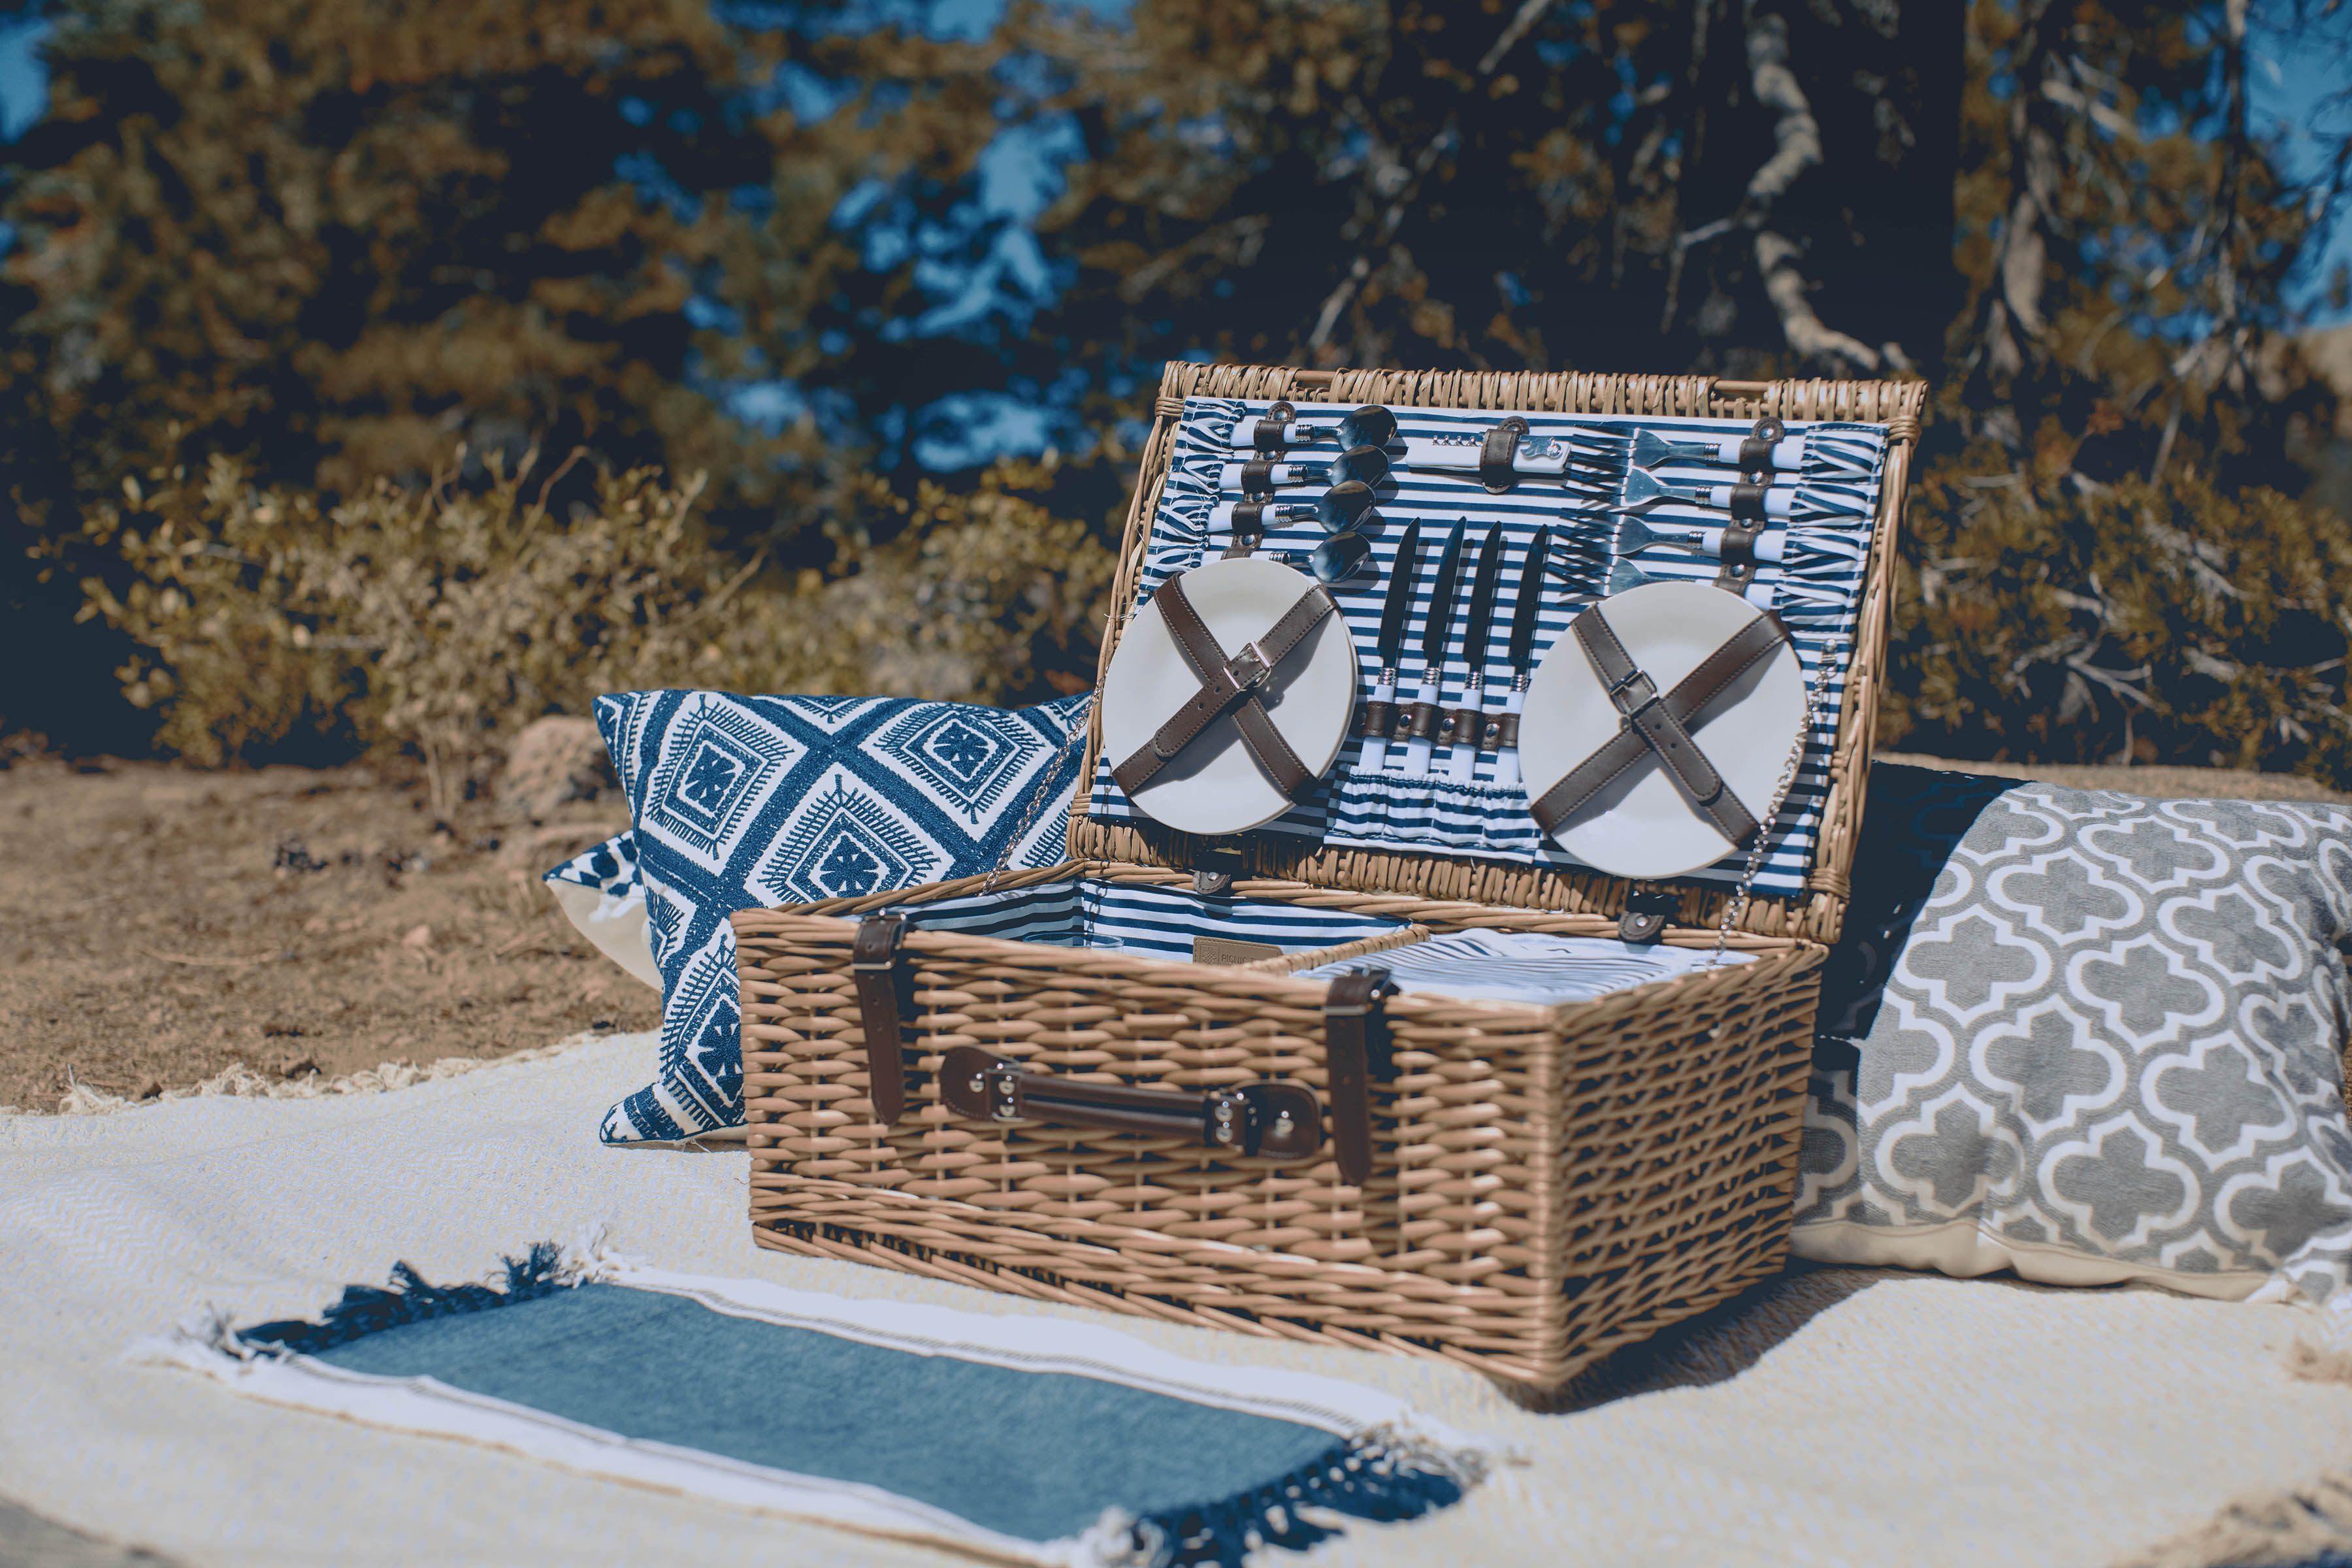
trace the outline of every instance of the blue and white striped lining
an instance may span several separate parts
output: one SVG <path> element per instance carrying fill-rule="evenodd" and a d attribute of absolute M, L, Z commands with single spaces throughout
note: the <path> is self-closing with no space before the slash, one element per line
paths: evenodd
<path fill-rule="evenodd" d="M 1885 427 L 1874 425 L 1792 421 L 1788 430 L 1806 443 L 1795 515 L 1785 521 L 1787 563 L 1759 565 L 1757 578 L 1789 626 L 1817 705 L 1815 726 L 1754 886 L 1761 894 L 1801 895 L 1816 847 L 1884 471 Z M 1471 781 L 1356 772 L 1362 742 L 1350 738 L 1328 777 L 1298 806 L 1262 829 L 1318 839 L 1332 847 L 1416 850 L 1571 870 L 1580 866 L 1537 831 L 1523 786 L 1493 783 L 1494 757 L 1482 755 Z M 1400 468 L 1381 493 L 1385 528 L 1369 541 L 1381 575 L 1338 595 L 1369 683 L 1376 673 L 1378 627 L 1387 578 L 1408 521 L 1423 520 L 1423 583 L 1406 642 L 1414 650 L 1427 613 L 1433 554 L 1447 525 L 1460 518 L 1474 544 L 1493 523 L 1503 524 L 1510 570 L 1494 613 L 1496 627 L 1507 626 L 1517 597 L 1519 559 L 1538 526 L 1564 530 L 1562 515 L 1623 486 L 1623 471 L 1598 489 L 1588 479 L 1573 493 L 1558 479 L 1531 477 L 1503 496 L 1489 495 L 1471 474 Z M 1173 573 L 1195 569 L 1221 552 L 1226 541 L 1209 532 L 1211 508 L 1236 497 L 1216 490 L 1217 467 L 1240 456 L 1232 442 L 1270 401 L 1188 399 L 1130 615 Z M 1622 437 L 1645 429 L 1670 440 L 1720 439 L 1747 434 L 1747 421 L 1528 413 L 1531 435 Z M 1403 437 L 1482 433 L 1506 415 L 1501 410 L 1393 408 Z M 1712 559 L 1661 549 L 1636 558 L 1641 570 L 1655 577 L 1706 582 L 1716 574 Z M 1112 822 L 1143 819 L 1113 781 L 1102 758 L 1089 796 L 1089 816 Z M 1592 599 L 1560 595 L 1538 617 L 1538 659 Z M 1669 485 L 1727 484 L 1737 477 L 1723 466 L 1670 462 L 1646 471 Z M 1328 535 L 1310 520 L 1274 525 L 1261 552 L 1309 550 Z M 1720 526 L 1721 513 L 1662 503 L 1644 516 Z M 1444 666 L 1444 701 L 1459 701 L 1470 670 L 1457 654 Z M 1747 858 L 1736 854 L 1690 878 L 1736 882 Z M 1498 708 L 1510 674 L 1497 664 L 1487 666 L 1487 706 Z M 1298 404 L 1300 420 L 1336 417 L 1344 405 Z M 1409 701 L 1421 670 L 1409 658 L 1399 695 Z M 1334 456 L 1328 445 L 1298 452 L 1302 461 Z M 1304 502 L 1317 491 L 1285 492 Z"/>
<path fill-rule="evenodd" d="M 1715 962 L 1711 950 L 1631 945 L 1619 941 L 1475 929 L 1431 938 L 1425 942 L 1297 972 L 1297 979 L 1328 980 L 1370 963 L 1388 969 L 1394 983 L 1404 992 L 1546 1005 L 1586 1001 L 1606 994 L 1706 969 Z M 1721 961 L 1727 964 L 1749 962 L 1747 954 L 1726 951 Z"/>
<path fill-rule="evenodd" d="M 904 906 L 888 911 L 905 916 L 916 931 L 951 931 L 1056 946 L 1118 951 L 1141 957 L 1192 961 L 1195 939 L 1203 937 L 1271 944 L 1289 954 L 1374 938 L 1402 929 L 1406 922 L 1381 917 L 1195 894 L 1187 889 L 1122 885 L 1087 879 L 1074 880 Z"/>

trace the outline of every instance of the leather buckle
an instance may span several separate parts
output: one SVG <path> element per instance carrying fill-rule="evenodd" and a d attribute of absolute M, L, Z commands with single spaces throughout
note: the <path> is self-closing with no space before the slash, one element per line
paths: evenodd
<path fill-rule="evenodd" d="M 974 1091 L 986 1095 L 992 1120 L 1001 1122 L 1013 1122 L 1024 1120 L 1020 1100 L 1020 1079 L 1024 1076 L 1016 1068 L 998 1067 L 975 1075 L 972 1085 Z"/>
<path fill-rule="evenodd" d="M 1669 918 L 1677 911 L 1680 902 L 1678 896 L 1667 889 L 1637 888 L 1630 891 L 1618 925 L 1619 941 L 1631 944 L 1654 943 L 1661 936 Z"/>
<path fill-rule="evenodd" d="M 1251 690 L 1261 685 L 1272 672 L 1274 663 L 1256 641 L 1246 643 L 1227 660 L 1224 673 L 1233 680 L 1236 693 Z"/>
<path fill-rule="evenodd" d="M 1206 1142 L 1213 1146 L 1233 1149 L 1245 1149 L 1255 1144 L 1253 1106 L 1244 1095 L 1234 1089 L 1209 1091 L 1203 1098 Z"/>
<path fill-rule="evenodd" d="M 903 916 L 868 915 L 861 925 L 858 940 L 853 945 L 851 969 L 853 973 L 892 973 L 899 967 L 902 958 L 898 949 L 906 929 Z"/>
<path fill-rule="evenodd" d="M 1660 698 L 1655 686 L 1645 671 L 1636 668 L 1622 679 L 1609 689 L 1608 694 L 1612 704 L 1628 719 Z"/>
<path fill-rule="evenodd" d="M 1380 980 L 1369 992 L 1365 1000 L 1358 1004 L 1327 1001 L 1322 1012 L 1328 1017 L 1345 1017 L 1364 1016 L 1385 1011 L 1381 1005 L 1385 999 L 1400 994 L 1400 989 L 1389 976 L 1389 971 L 1379 970 Z"/>

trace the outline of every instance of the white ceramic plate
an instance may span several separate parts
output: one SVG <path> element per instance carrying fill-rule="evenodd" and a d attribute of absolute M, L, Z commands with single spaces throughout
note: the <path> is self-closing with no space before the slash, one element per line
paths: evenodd
<path fill-rule="evenodd" d="M 1131 799 L 1139 810 L 1170 827 L 1196 834 L 1221 835 L 1243 831 L 1279 817 L 1291 806 L 1244 744 L 1230 712 L 1212 722 Z M 1326 616 L 1258 690 L 1272 722 L 1305 766 L 1319 777 L 1328 771 L 1347 736 L 1358 693 L 1360 674 L 1354 644 L 1340 615 Z M 1101 697 L 1104 754 L 1114 766 L 1141 748 L 1201 685 L 1174 642 L 1154 600 L 1139 610 L 1124 634 L 1104 679 Z M 1316 584 L 1312 578 L 1276 561 L 1252 557 L 1212 562 L 1183 576 L 1184 594 L 1229 658 L 1270 630 Z"/>
<path fill-rule="evenodd" d="M 1645 755 L 1551 836 L 1559 847 L 1586 867 L 1633 879 L 1669 877 L 1713 864 L 1735 847 L 1686 798 L 1653 753 Z M 1693 729 L 1693 738 L 1744 806 L 1760 822 L 1803 722 L 1803 676 L 1793 648 L 1784 646 L 1745 673 Z M 1758 612 L 1743 598 L 1701 583 L 1650 584 L 1608 598 L 1597 607 L 1631 657 L 1664 693 L 1675 685 Z M 1561 634 L 1533 676 L 1526 699 L 1520 752 L 1529 799 L 1538 798 L 1617 731 L 1622 719 L 1573 631 Z"/>

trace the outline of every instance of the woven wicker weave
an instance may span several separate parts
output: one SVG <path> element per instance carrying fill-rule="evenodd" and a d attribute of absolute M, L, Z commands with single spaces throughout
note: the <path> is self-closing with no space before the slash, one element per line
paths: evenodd
<path fill-rule="evenodd" d="M 1572 1005 L 1538 1007 L 1406 995 L 1389 1002 L 1393 1071 L 1377 1084 L 1373 1173 L 1361 1187 L 1345 1184 L 1329 1152 L 1293 1164 L 1215 1153 L 1198 1140 L 959 1119 L 940 1102 L 935 1077 L 946 1050 L 974 1046 L 1065 1079 L 1192 1091 L 1283 1078 L 1327 1093 L 1322 985 L 1291 971 L 1470 926 L 1594 937 L 1614 933 L 1624 882 L 1443 858 L 1251 844 L 1240 898 L 1398 919 L 1407 929 L 1351 946 L 1227 967 L 909 929 L 908 1112 L 892 1128 L 876 1121 L 851 962 L 856 914 L 1079 878 L 1160 888 L 1187 886 L 1188 840 L 1073 817 L 1073 861 L 1055 868 L 737 915 L 754 1235 L 761 1245 L 1176 1321 L 1448 1358 L 1519 1385 L 1555 1386 L 1602 1354 L 1725 1299 L 1780 1263 L 1819 970 L 1842 918 L 1893 581 L 1893 542 L 1921 399 L 1916 386 L 1850 383 L 1722 384 L 1660 377 L 1337 374 L 1182 363 L 1168 368 L 1114 602 L 1130 603 L 1181 399 L 1193 394 L 1441 405 L 1879 421 L 1895 432 L 1816 872 L 1804 900 L 1756 900 L 1726 942 L 1749 960 Z M 1727 894 L 1691 889 L 1667 943 L 1713 946 Z"/>

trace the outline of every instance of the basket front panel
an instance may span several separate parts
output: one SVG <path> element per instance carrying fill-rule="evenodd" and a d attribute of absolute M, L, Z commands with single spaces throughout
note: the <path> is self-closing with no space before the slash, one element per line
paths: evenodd
<path fill-rule="evenodd" d="M 918 931 L 908 938 L 913 978 L 908 1112 L 893 1129 L 874 1121 L 845 922 L 767 918 L 799 929 L 739 936 L 757 1223 L 792 1222 L 919 1253 L 942 1252 L 1093 1289 L 1156 1296 L 1183 1310 L 1279 1318 L 1354 1334 L 1434 1337 L 1463 1349 L 1534 1357 L 1557 1340 L 1560 1311 L 1554 1195 L 1560 1110 L 1557 1042 L 1543 1009 L 1407 1002 L 1391 1010 L 1392 1074 L 1377 1088 L 1373 1177 L 1361 1189 L 1341 1182 L 1328 1150 L 1297 1163 L 1220 1156 L 1198 1141 L 1031 1123 L 1002 1125 L 959 1119 L 940 1102 L 935 1078 L 945 1050 L 970 1044 L 1063 1076 L 1186 1091 L 1279 1078 L 1308 1084 L 1328 1105 L 1319 986 L 1227 970 Z"/>
<path fill-rule="evenodd" d="M 1328 1158 L 1290 1164 L 1215 1157 L 1196 1141 L 954 1118 L 940 1102 L 933 1077 L 947 1048 L 972 1044 L 1058 1074 L 1188 1090 L 1269 1078 L 1295 1079 L 1326 1093 L 1318 987 L 1267 974 L 921 931 L 910 935 L 909 1112 L 894 1130 L 874 1122 L 845 921 L 767 911 L 738 917 L 755 1226 L 764 1244 L 1162 1318 L 1446 1355 L 1528 1384 L 1555 1384 L 1602 1353 L 1724 1299 L 1780 1261 L 1821 948 L 1744 938 L 1754 961 L 1567 1007 L 1536 1010 L 1411 996 L 1391 1003 L 1395 1072 L 1378 1095 L 1374 1177 L 1361 1189 L 1343 1185 Z"/>

